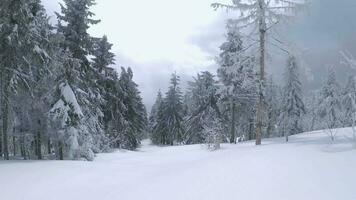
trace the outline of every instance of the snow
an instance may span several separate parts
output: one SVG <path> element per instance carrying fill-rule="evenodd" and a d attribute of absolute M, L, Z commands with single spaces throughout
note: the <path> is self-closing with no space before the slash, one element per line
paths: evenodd
<path fill-rule="evenodd" d="M 50 112 L 53 116 L 53 118 L 58 120 L 59 119 L 62 126 L 63 128 L 66 124 L 66 122 L 69 116 L 68 115 L 69 110 L 70 110 L 69 106 L 66 106 L 62 99 L 59 99 L 53 106 Z"/>
<path fill-rule="evenodd" d="M 62 83 L 60 86 L 61 93 L 63 97 L 66 102 L 67 103 L 73 106 L 74 110 L 75 113 L 79 116 L 83 116 L 83 114 L 81 108 L 73 91 L 69 84 L 65 83 Z"/>
<path fill-rule="evenodd" d="M 217 151 L 208 151 L 204 145 L 197 145 L 166 147 L 157 147 L 148 145 L 147 140 L 138 151 L 118 151 L 113 153 L 99 154 L 94 162 L 72 161 L 0 161 L 0 193 L 1 199 L 22 200 L 36 200 L 40 199 L 53 200 L 98 200 L 161 200 L 237 200 L 333 200 L 337 199 L 348 200 L 356 200 L 356 152 L 350 140 L 352 137 L 351 128 L 337 129 L 337 137 L 333 144 L 325 132 L 317 131 L 290 137 L 290 141 L 287 145 L 282 138 L 264 140 L 263 146 L 254 146 L 253 142 L 240 143 L 236 145 L 222 144 L 222 149 Z"/>

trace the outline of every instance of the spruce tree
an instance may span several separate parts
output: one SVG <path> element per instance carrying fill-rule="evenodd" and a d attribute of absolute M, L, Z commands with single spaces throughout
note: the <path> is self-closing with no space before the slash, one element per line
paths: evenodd
<path fill-rule="evenodd" d="M 354 127 L 356 123 L 356 77 L 354 76 L 350 76 L 347 81 L 346 86 L 343 90 L 342 95 L 342 99 L 341 99 L 343 107 L 344 114 L 343 119 L 343 125 L 345 126 L 349 126 Z"/>
<path fill-rule="evenodd" d="M 100 88 L 97 81 L 99 71 L 93 67 L 87 58 L 93 50 L 94 40 L 88 33 L 89 26 L 96 24 L 100 21 L 92 19 L 94 15 L 90 10 L 91 6 L 95 5 L 94 0 L 81 0 L 77 1 L 71 0 L 64 0 L 65 5 L 61 4 L 61 14 L 56 13 L 59 20 L 58 27 L 58 32 L 63 35 L 64 40 L 61 45 L 64 50 L 68 50 L 73 60 L 78 61 L 80 65 L 72 65 L 77 73 L 75 79 L 71 79 L 68 83 L 73 90 L 74 94 L 83 113 L 83 115 L 78 126 L 79 142 L 82 148 L 81 153 L 86 154 L 92 151 L 99 152 L 104 138 L 104 125 L 101 120 L 104 116 L 102 109 L 102 105 L 104 100 L 100 93 Z"/>
<path fill-rule="evenodd" d="M 323 121 L 332 140 L 336 139 L 335 138 L 335 132 L 332 130 L 340 126 L 341 120 L 340 112 L 341 110 L 340 92 L 339 86 L 336 80 L 336 77 L 334 69 L 331 66 L 328 71 L 328 76 L 326 81 L 320 93 L 318 105 L 318 111 L 320 119 Z"/>
<path fill-rule="evenodd" d="M 147 124 L 147 115 L 145 107 L 140 96 L 140 92 L 137 88 L 138 86 L 133 80 L 133 73 L 131 68 L 126 69 L 122 68 L 120 79 L 120 86 L 122 90 L 123 94 L 123 103 L 125 107 L 125 112 L 124 110 L 123 116 L 126 122 L 124 125 L 121 138 L 118 142 L 119 146 L 126 149 L 133 149 L 137 148 L 140 143 L 140 141 L 143 137 L 144 132 Z"/>
<path fill-rule="evenodd" d="M 277 131 L 276 127 L 278 123 L 278 118 L 280 114 L 280 107 L 281 100 L 280 95 L 280 91 L 279 87 L 275 84 L 271 76 L 267 81 L 266 86 L 266 100 L 265 98 L 266 104 L 267 120 L 266 137 L 268 137 L 275 136 Z"/>
<path fill-rule="evenodd" d="M 220 111 L 218 107 L 218 93 L 217 95 L 218 87 L 217 82 L 214 77 L 210 72 L 204 71 L 197 75 L 193 82 L 189 82 L 189 86 L 187 94 L 189 94 L 189 103 L 188 107 L 189 107 L 191 111 L 190 116 L 187 117 L 186 122 L 186 135 L 185 141 L 187 144 L 202 143 L 210 143 L 217 144 L 222 141 L 222 137 L 221 130 L 219 132 L 218 128 L 221 126 Z M 216 130 L 211 127 L 214 123 Z"/>
<path fill-rule="evenodd" d="M 98 90 L 94 90 L 99 98 L 97 98 L 98 101 L 96 102 L 97 110 L 103 114 L 97 117 L 100 122 L 99 127 L 104 129 L 105 134 L 108 134 L 108 125 L 113 118 L 112 116 L 115 109 L 112 105 L 117 99 L 116 95 L 119 95 L 118 86 L 116 86 L 118 79 L 117 74 L 113 73 L 113 69 L 109 66 L 115 64 L 115 54 L 111 52 L 112 44 L 108 42 L 108 39 L 105 35 L 101 38 L 96 38 L 93 47 L 92 53 L 94 57 L 92 65 L 92 80 L 96 80 L 90 84 Z"/>
<path fill-rule="evenodd" d="M 305 114 L 305 107 L 303 101 L 302 92 L 302 88 L 299 76 L 299 68 L 295 56 L 290 56 L 287 61 L 287 66 L 285 74 L 285 85 L 283 91 L 283 98 L 281 114 L 281 124 L 283 128 L 283 132 L 287 142 L 288 142 L 288 136 L 303 132 L 301 120 L 302 115 Z"/>
<path fill-rule="evenodd" d="M 157 138 L 157 144 L 168 145 L 172 145 L 175 143 L 183 143 L 183 127 L 182 120 L 183 122 L 182 112 L 183 108 L 182 99 L 182 95 L 181 91 L 179 87 L 179 77 L 174 73 L 171 78 L 171 84 L 162 104 L 159 106 L 158 111 L 157 123 L 154 129 L 154 137 Z"/>
<path fill-rule="evenodd" d="M 64 48 L 68 48 L 72 53 L 74 58 L 79 59 L 82 64 L 82 70 L 87 71 L 90 65 L 87 57 L 92 49 L 93 45 L 93 38 L 88 34 L 88 30 L 91 25 L 94 25 L 100 22 L 100 20 L 95 20 L 91 18 L 95 15 L 90 10 L 91 6 L 95 5 L 94 0 L 64 0 L 64 4 L 60 4 L 61 8 L 61 14 L 57 13 L 56 14 L 59 21 L 58 27 L 58 31 L 62 33 L 65 38 L 65 40 L 63 44 Z"/>
<path fill-rule="evenodd" d="M 111 51 L 113 44 L 109 43 L 108 40 L 107 36 L 104 35 L 102 38 L 97 38 L 93 46 L 92 55 L 94 56 L 93 61 L 93 68 L 98 71 L 99 74 L 102 74 L 106 72 L 107 67 L 108 67 L 113 64 L 115 64 L 115 54 L 111 52 Z"/>
<path fill-rule="evenodd" d="M 245 108 L 253 106 L 257 95 L 256 90 L 256 79 L 254 69 L 254 58 L 250 56 L 246 55 L 240 33 L 239 32 L 236 26 L 229 24 L 227 26 L 227 33 L 226 42 L 223 43 L 220 48 L 221 52 L 218 61 L 220 66 L 218 70 L 218 77 L 220 81 L 223 85 L 221 92 L 222 100 L 229 105 L 230 111 L 230 134 L 229 138 L 231 143 L 234 143 L 236 139 L 236 112 L 239 105 L 246 104 Z"/>
<path fill-rule="evenodd" d="M 42 71 L 45 66 L 35 62 L 34 60 L 41 57 L 45 59 L 46 52 L 42 49 L 40 44 L 43 39 L 39 29 L 40 18 L 38 17 L 40 12 L 42 12 L 42 8 L 38 0 L 28 0 L 30 1 L 18 0 L 14 1 L 10 0 L 5 0 L 1 2 L 0 9 L 0 22 L 1 26 L 0 31 L 0 65 L 1 87 L 1 97 L 2 129 L 2 146 L 5 159 L 9 159 L 8 140 L 9 125 L 10 121 L 9 115 L 11 98 L 19 91 L 28 91 L 30 87 L 29 82 L 33 78 L 32 70 Z"/>
<path fill-rule="evenodd" d="M 152 107 L 151 110 L 149 117 L 148 127 L 151 134 L 153 131 L 153 129 L 157 122 L 158 111 L 159 107 L 162 103 L 163 101 L 163 97 L 160 89 L 157 94 L 157 96 L 155 102 Z M 152 134 L 151 135 L 152 137 Z"/>

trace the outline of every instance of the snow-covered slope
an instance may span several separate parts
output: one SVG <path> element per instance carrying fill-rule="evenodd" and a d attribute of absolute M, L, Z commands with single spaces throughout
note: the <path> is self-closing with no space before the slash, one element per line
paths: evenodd
<path fill-rule="evenodd" d="M 328 136 L 321 131 L 306 133 L 291 137 L 287 145 L 282 138 L 265 140 L 263 145 L 257 147 L 251 142 L 242 143 L 235 145 L 223 144 L 221 150 L 212 152 L 206 150 L 204 146 L 200 145 L 169 147 L 156 147 L 145 144 L 139 151 L 133 152 L 126 151 L 99 155 L 94 162 L 68 161 L 0 161 L 0 199 L 7 200 L 152 200 L 252 200 L 356 200 L 356 153 L 350 141 L 351 133 L 350 129 L 339 129 L 336 141 L 332 145 Z"/>

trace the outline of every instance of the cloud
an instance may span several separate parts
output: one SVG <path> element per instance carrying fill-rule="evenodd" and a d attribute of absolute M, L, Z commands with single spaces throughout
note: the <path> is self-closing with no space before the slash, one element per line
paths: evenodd
<path fill-rule="evenodd" d="M 96 0 L 97 4 L 92 10 L 102 22 L 90 29 L 90 33 L 95 36 L 107 35 L 109 39 L 114 45 L 114 51 L 117 56 L 117 66 L 133 67 L 134 79 L 139 85 L 145 103 L 149 110 L 159 89 L 166 90 L 169 84 L 170 75 L 175 71 L 182 77 L 182 87 L 186 87 L 186 81 L 199 72 L 205 70 L 215 72 L 217 67 L 214 61 L 219 52 L 219 46 L 224 41 L 225 27 L 225 18 L 233 16 L 237 13 L 227 13 L 223 11 L 214 11 L 210 6 L 215 0 L 179 0 L 174 1 L 160 0 L 141 1 L 123 0 Z M 338 76 L 342 77 L 351 72 L 345 66 L 341 66 L 340 62 L 339 51 L 346 49 L 356 55 L 356 11 L 356 2 L 352 0 L 313 0 L 308 12 L 290 27 L 284 27 L 284 31 L 280 33 L 287 40 L 295 42 L 298 47 L 303 50 L 303 60 L 312 73 L 314 79 L 305 79 L 306 88 L 319 88 L 324 76 L 323 72 L 331 65 L 339 66 Z M 268 71 L 281 83 L 286 58 L 286 54 L 273 48 L 269 51 L 273 59 L 269 61 Z M 42 0 L 51 14 L 59 9 L 58 0 Z"/>

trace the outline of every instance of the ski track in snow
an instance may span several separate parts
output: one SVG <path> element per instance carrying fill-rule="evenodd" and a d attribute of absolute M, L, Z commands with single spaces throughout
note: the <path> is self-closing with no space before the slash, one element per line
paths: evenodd
<path fill-rule="evenodd" d="M 165 147 L 159 147 L 148 145 L 146 141 L 138 151 L 118 151 L 113 153 L 99 154 L 94 162 L 72 161 L 0 161 L 0 192 L 1 200 L 137 200 L 231 200 L 339 200 L 356 200 L 356 152 L 350 141 L 351 129 L 339 129 L 336 141 L 332 145 L 329 138 L 322 130 L 290 137 L 290 141 L 287 145 L 282 138 L 264 140 L 262 146 L 254 146 L 253 142 L 240 143 L 236 145 L 223 144 L 221 150 L 215 151 L 209 151 L 202 145 L 196 145 Z"/>

